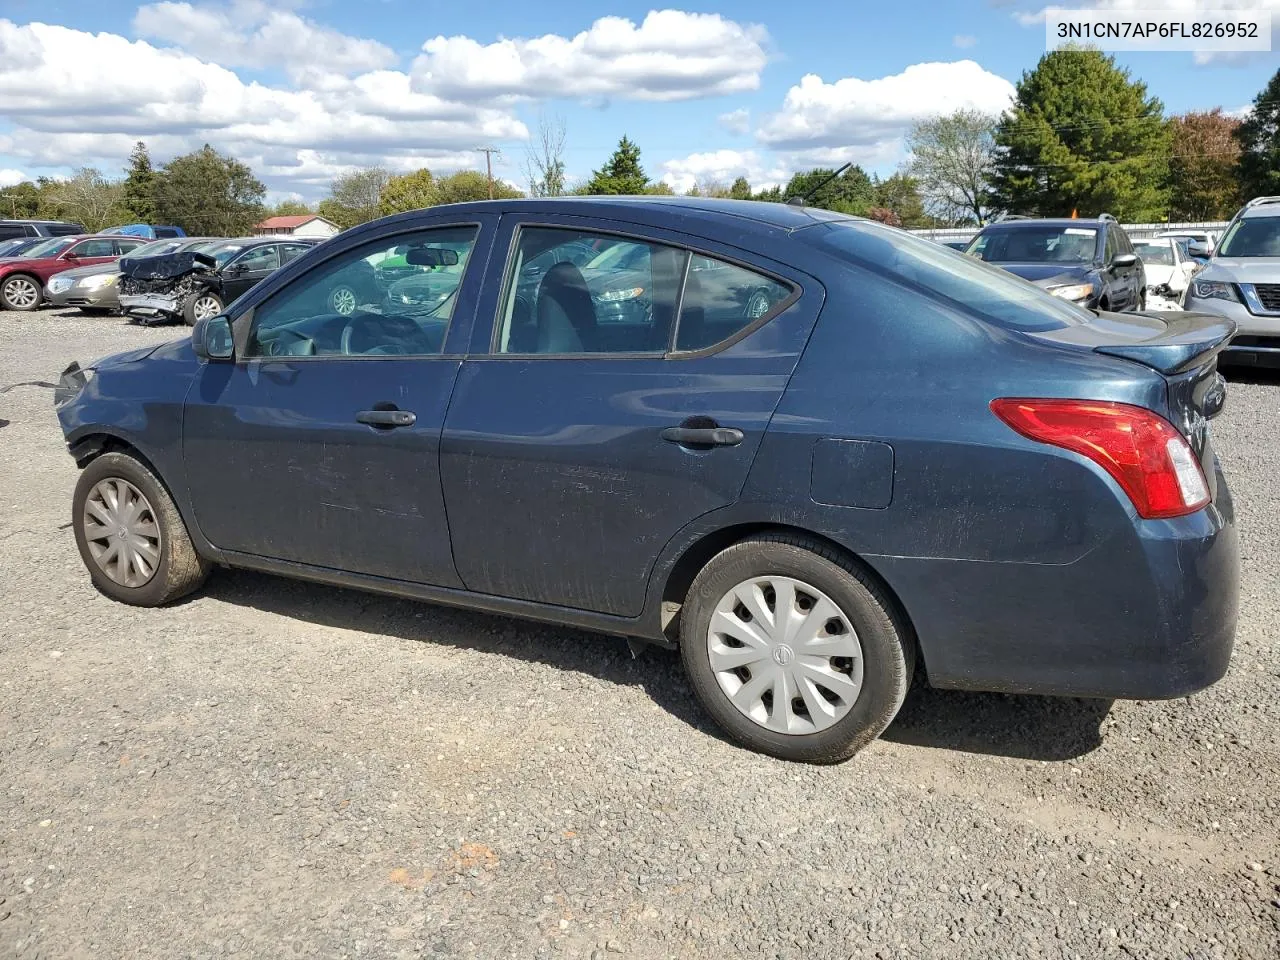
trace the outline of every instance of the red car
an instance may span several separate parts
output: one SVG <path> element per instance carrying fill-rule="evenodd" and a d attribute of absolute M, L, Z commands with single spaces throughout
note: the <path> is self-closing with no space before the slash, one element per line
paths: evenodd
<path fill-rule="evenodd" d="M 29 311 L 37 308 L 44 296 L 44 286 L 52 276 L 72 268 L 110 262 L 148 242 L 143 238 L 119 236 L 78 235 L 51 238 L 27 250 L 22 256 L 0 260 L 0 310 Z"/>

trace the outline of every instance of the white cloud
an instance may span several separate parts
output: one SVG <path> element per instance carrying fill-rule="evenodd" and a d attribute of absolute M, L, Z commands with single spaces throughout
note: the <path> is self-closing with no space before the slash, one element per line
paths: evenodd
<path fill-rule="evenodd" d="M 915 64 L 896 75 L 870 80 L 849 77 L 830 83 L 810 73 L 788 91 L 781 110 L 767 117 L 756 132 L 760 142 L 791 154 L 792 160 L 801 165 L 850 161 L 873 165 L 886 163 L 901 155 L 903 138 L 913 124 L 928 117 L 969 108 L 997 114 L 1010 106 L 1015 92 L 1012 84 L 970 60 Z"/>
<path fill-rule="evenodd" d="M 768 36 L 763 27 L 740 24 L 717 15 L 665 10 L 649 12 L 639 27 L 633 21 L 613 15 L 596 20 L 589 29 L 569 38 L 553 34 L 532 38 L 504 38 L 486 45 L 464 36 L 438 36 L 425 42 L 412 70 L 414 89 L 454 99 L 475 101 L 558 97 L 603 100 L 617 98 L 655 101 L 674 101 L 754 90 L 768 58 L 763 46 Z"/>
<path fill-rule="evenodd" d="M 786 182 L 791 176 L 792 170 L 769 161 L 754 150 L 741 151 L 723 149 L 716 151 L 691 154 L 685 157 L 667 161 L 662 164 L 663 173 L 661 179 L 679 193 L 687 191 L 697 183 L 715 182 L 727 187 L 739 176 L 745 176 L 755 191 Z"/>
<path fill-rule="evenodd" d="M 140 6 L 133 20 L 134 31 L 141 37 L 175 44 L 194 56 L 230 67 L 279 68 L 296 72 L 322 63 L 327 72 L 348 73 L 394 66 L 397 58 L 391 49 L 376 41 L 351 37 L 259 0 L 234 0 L 230 5 L 195 5 L 185 2 L 160 2 Z"/>
<path fill-rule="evenodd" d="M 20 170 L 9 168 L 0 168 L 0 188 L 12 186 L 29 178 Z"/>
<path fill-rule="evenodd" d="M 750 127 L 750 111 L 744 108 L 740 108 L 719 115 L 718 122 L 723 128 L 734 134 L 746 134 Z"/>
<path fill-rule="evenodd" d="M 313 74 L 310 89 L 285 89 L 242 80 L 234 72 L 184 53 L 107 33 L 96 34 L 37 23 L 21 26 L 0 18 L 0 114 L 14 128 L 0 136 L 0 151 L 35 166 L 57 167 L 122 163 L 137 139 L 144 139 L 159 160 L 209 143 L 253 165 L 261 161 L 260 175 L 315 182 L 354 163 L 379 162 L 394 167 L 417 167 L 433 158 L 451 158 L 485 140 L 525 139 L 529 132 L 510 110 L 461 104 L 411 90 L 408 74 L 383 70 L 348 77 L 337 74 Z"/>
<path fill-rule="evenodd" d="M 953 37 L 953 45 L 958 48 L 965 49 L 973 47 L 977 44 L 977 36 L 966 34 L 958 34 Z"/>

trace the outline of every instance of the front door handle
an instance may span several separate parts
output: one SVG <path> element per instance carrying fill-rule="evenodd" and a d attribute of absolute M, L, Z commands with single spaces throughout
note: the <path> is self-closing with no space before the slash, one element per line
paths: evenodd
<path fill-rule="evenodd" d="M 684 446 L 697 447 L 726 446 L 737 446 L 744 440 L 744 433 L 737 428 L 719 427 L 687 427 L 679 426 L 664 429 L 661 434 L 663 440 Z"/>
<path fill-rule="evenodd" d="M 356 414 L 357 422 L 380 428 L 408 427 L 416 423 L 416 413 L 395 409 L 376 409 L 363 411 Z"/>

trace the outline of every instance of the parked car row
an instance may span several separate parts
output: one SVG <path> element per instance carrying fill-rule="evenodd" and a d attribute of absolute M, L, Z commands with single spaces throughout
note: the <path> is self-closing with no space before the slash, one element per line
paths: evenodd
<path fill-rule="evenodd" d="M 42 220 L 0 219 L 0 240 L 19 238 L 64 236 L 83 234 L 87 232 L 82 224 L 64 221 Z"/>

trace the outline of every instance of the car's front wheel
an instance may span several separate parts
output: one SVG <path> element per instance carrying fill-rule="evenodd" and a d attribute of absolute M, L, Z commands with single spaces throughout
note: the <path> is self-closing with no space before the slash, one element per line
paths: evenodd
<path fill-rule="evenodd" d="M 223 304 L 220 298 L 214 294 L 205 291 L 188 299 L 183 308 L 185 322 L 190 326 L 194 326 L 197 321 L 214 317 L 223 311 Z"/>
<path fill-rule="evenodd" d="M 108 596 L 126 603 L 141 606 L 161 606 L 198 588 L 208 576 L 210 564 L 196 553 L 182 519 L 166 489 L 144 464 L 129 454 L 114 452 L 96 458 L 82 471 L 73 498 L 73 527 L 79 551 L 95 586 Z"/>
<path fill-rule="evenodd" d="M 38 307 L 42 298 L 42 287 L 35 278 L 25 275 L 14 275 L 0 283 L 0 306 L 7 310 L 18 311 L 32 311 Z"/>
<path fill-rule="evenodd" d="M 911 635 L 877 585 L 854 565 L 825 545 L 786 535 L 764 535 L 735 544 L 714 557 L 696 577 L 681 611 L 681 653 L 693 687 L 704 707 L 732 737 L 750 748 L 787 760 L 828 763 L 847 759 L 878 736 L 896 716 L 912 680 L 915 652 Z"/>

